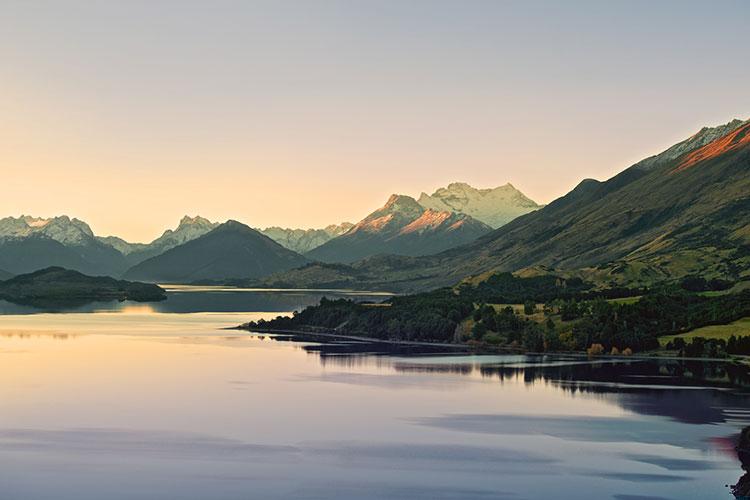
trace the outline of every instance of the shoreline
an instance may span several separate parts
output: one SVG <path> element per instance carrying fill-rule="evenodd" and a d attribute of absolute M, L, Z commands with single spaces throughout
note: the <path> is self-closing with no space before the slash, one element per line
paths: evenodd
<path fill-rule="evenodd" d="M 584 358 L 592 361 L 599 360 L 605 361 L 622 360 L 652 361 L 657 360 L 714 362 L 748 364 L 748 359 L 724 358 L 702 358 L 671 356 L 663 356 L 656 354 L 636 354 L 629 356 L 603 354 L 596 356 L 590 356 L 585 353 L 568 351 L 558 352 L 532 352 L 521 349 L 516 349 L 486 345 L 479 345 L 429 342 L 421 341 L 411 341 L 387 339 L 327 332 L 319 332 L 300 330 L 257 328 L 250 328 L 243 324 L 223 329 L 228 330 L 241 330 L 252 333 L 279 334 L 288 335 L 315 336 L 333 339 L 342 339 L 393 345 L 406 345 L 450 348 L 464 352 L 473 352 L 477 354 L 509 354 L 535 356 L 554 355 Z"/>
<path fill-rule="evenodd" d="M 380 343 L 394 345 L 413 345 L 418 346 L 449 347 L 464 351 L 472 350 L 473 346 L 466 344 L 440 343 L 435 342 L 413 341 L 386 339 L 381 339 L 373 337 L 361 336 L 327 332 L 320 332 L 300 330 L 279 329 L 257 328 L 249 328 L 244 325 L 240 325 L 233 327 L 227 327 L 226 330 L 241 330 L 253 333 L 277 334 L 315 336 L 336 339 L 343 339 L 360 341 L 374 343 Z"/>

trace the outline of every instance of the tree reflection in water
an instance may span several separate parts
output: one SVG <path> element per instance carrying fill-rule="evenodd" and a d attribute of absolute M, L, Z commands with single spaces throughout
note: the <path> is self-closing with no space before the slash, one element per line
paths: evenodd
<path fill-rule="evenodd" d="M 741 467 L 746 472 L 739 479 L 735 485 L 731 486 L 731 490 L 735 497 L 740 500 L 750 500 L 750 427 L 745 427 L 741 432 L 736 449 L 738 457 L 741 463 Z"/>

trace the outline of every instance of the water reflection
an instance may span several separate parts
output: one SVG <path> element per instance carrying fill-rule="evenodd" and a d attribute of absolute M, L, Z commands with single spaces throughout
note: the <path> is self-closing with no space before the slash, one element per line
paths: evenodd
<path fill-rule="evenodd" d="M 238 499 L 242 498 L 487 499 L 574 498 L 578 500 L 712 498 L 732 497 L 726 486 L 742 474 L 734 447 L 739 430 L 748 424 L 747 372 L 742 366 L 661 360 L 592 361 L 573 356 L 480 355 L 445 346 L 393 345 L 316 336 L 258 335 L 220 329 L 249 319 L 245 313 L 165 314 L 138 308 L 126 312 L 0 317 L 0 362 L 0 466 L 4 498 L 61 499 L 138 498 Z M 58 334 L 69 335 L 76 341 L 57 342 Z"/>
<path fill-rule="evenodd" d="M 342 290 L 307 290 L 299 289 L 277 290 L 235 288 L 179 285 L 167 285 L 167 299 L 161 302 L 141 303 L 131 301 L 49 300 L 37 300 L 20 303 L 16 303 L 0 300 L 0 315 L 34 314 L 42 312 L 55 313 L 74 313 L 119 312 L 137 309 L 158 313 L 232 312 L 252 312 L 259 311 L 283 313 L 300 309 L 318 303 L 322 297 L 337 298 L 343 297 L 361 301 L 380 301 L 390 295 L 382 292 L 362 292 Z"/>

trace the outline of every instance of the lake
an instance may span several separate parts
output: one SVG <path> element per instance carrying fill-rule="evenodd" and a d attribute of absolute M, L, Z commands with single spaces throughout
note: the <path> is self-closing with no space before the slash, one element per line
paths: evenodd
<path fill-rule="evenodd" d="M 738 388 L 750 385 L 745 368 L 715 363 L 628 360 L 611 362 L 564 356 L 473 355 L 456 350 L 289 336 L 262 335 L 224 329 L 246 321 L 274 316 L 317 301 L 323 295 L 350 296 L 344 291 L 243 291 L 173 287 L 166 302 L 155 304 L 114 303 L 79 305 L 63 313 L 4 303 L 0 326 L 0 499 L 354 499 L 592 499 L 640 500 L 733 498 L 727 487 L 744 474 L 733 448 L 736 435 L 750 422 L 750 397 Z M 356 293 L 355 299 L 379 298 Z"/>

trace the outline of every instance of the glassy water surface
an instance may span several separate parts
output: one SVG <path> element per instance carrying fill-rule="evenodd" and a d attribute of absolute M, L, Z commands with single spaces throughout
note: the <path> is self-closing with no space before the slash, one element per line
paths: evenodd
<path fill-rule="evenodd" d="M 0 316 L 0 499 L 245 499 L 249 498 L 600 499 L 635 500 L 733 498 L 725 485 L 734 484 L 743 473 L 733 448 L 735 436 L 750 420 L 750 400 L 741 388 L 749 384 L 745 369 L 721 364 L 640 361 L 592 362 L 582 358 L 486 355 L 305 337 L 256 335 L 222 328 L 297 308 L 319 297 L 318 292 L 291 300 L 286 292 L 230 292 L 172 292 L 167 303 L 88 308 L 93 312 L 37 313 L 28 310 Z M 169 300 L 189 294 L 192 301 L 211 293 L 213 311 L 183 312 L 186 302 Z"/>

